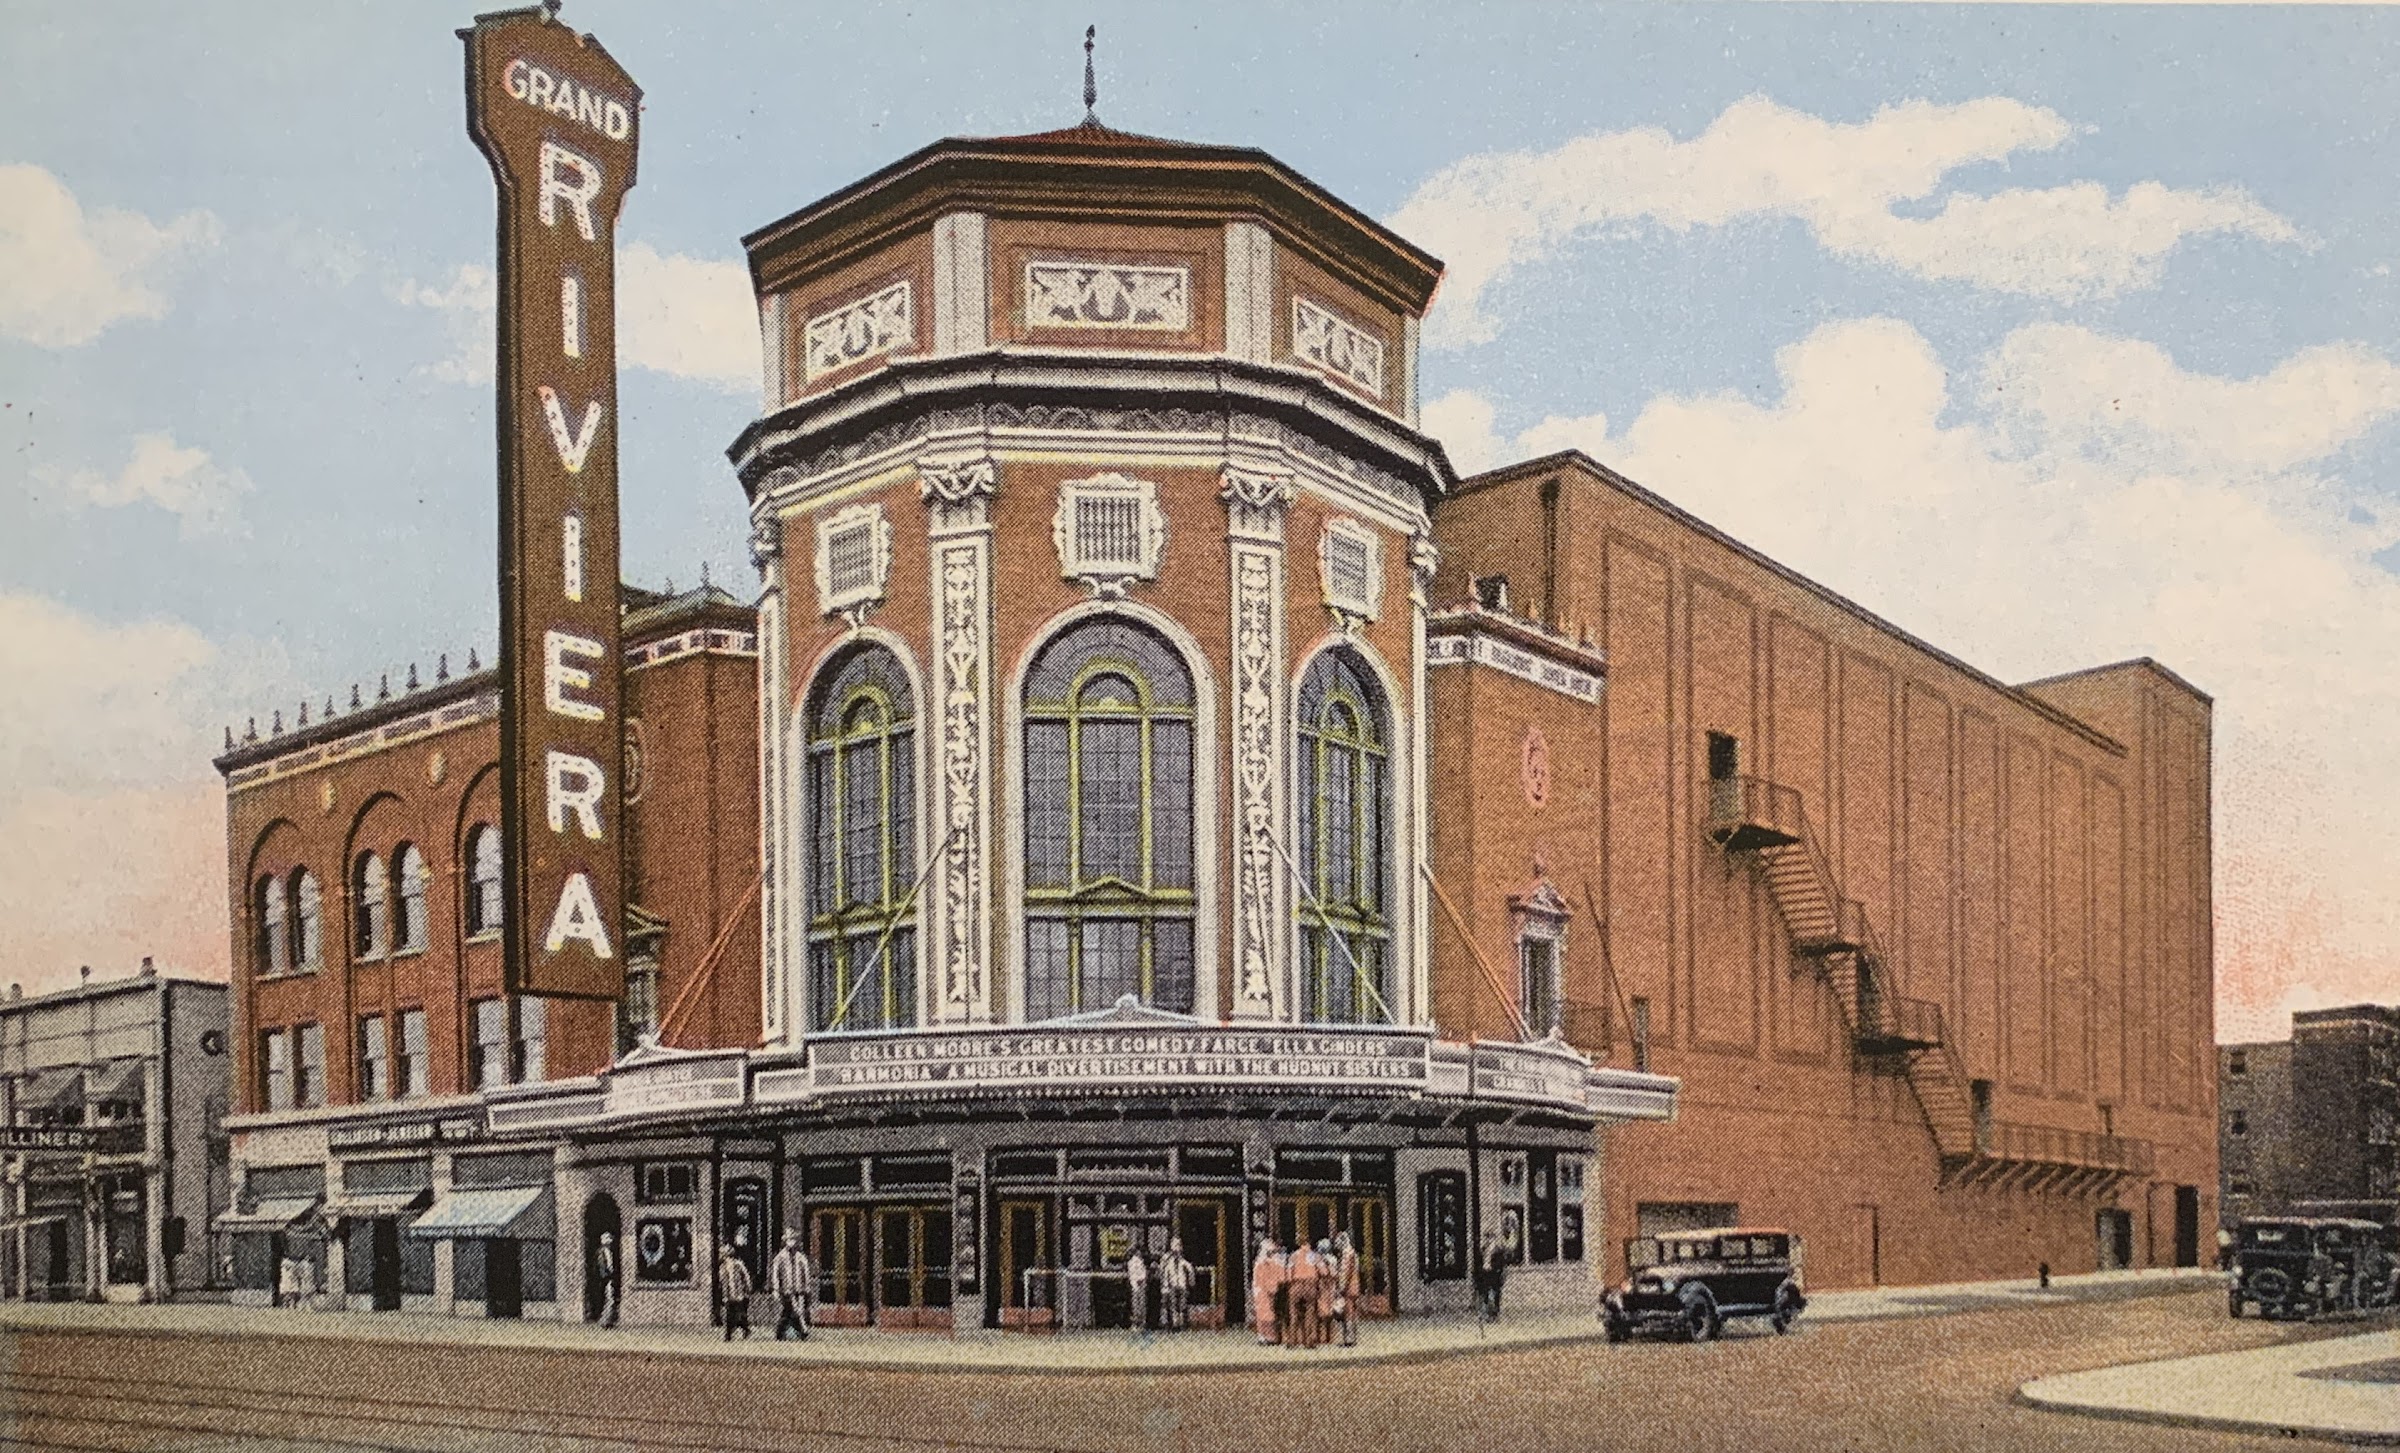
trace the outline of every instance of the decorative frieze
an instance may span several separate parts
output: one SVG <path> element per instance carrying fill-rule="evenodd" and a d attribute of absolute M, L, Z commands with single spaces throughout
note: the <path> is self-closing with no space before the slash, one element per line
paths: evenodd
<path fill-rule="evenodd" d="M 904 279 L 838 308 L 809 318 L 803 332 L 803 365 L 806 379 L 812 383 L 821 376 L 879 356 L 909 350 L 915 346 L 913 285 Z"/>
<path fill-rule="evenodd" d="M 1296 357 L 1381 399 L 1385 394 L 1385 345 L 1382 339 L 1342 318 L 1329 309 L 1303 296 L 1293 297 L 1292 343 Z"/>
<path fill-rule="evenodd" d="M 1090 329 L 1183 332 L 1190 327 L 1190 271 L 1184 266 L 1136 265 L 1089 261 L 1031 261 L 1025 266 L 1024 293 L 1027 326 L 1036 329 Z"/>

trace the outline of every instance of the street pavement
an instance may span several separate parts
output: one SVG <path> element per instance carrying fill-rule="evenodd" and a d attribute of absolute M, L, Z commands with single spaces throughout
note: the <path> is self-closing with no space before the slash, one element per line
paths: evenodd
<path fill-rule="evenodd" d="M 2123 1448 L 2161 1453 L 2289 1447 L 2288 1439 L 2243 1431 L 2098 1420 L 2033 1405 L 2020 1384 L 2122 1364 L 2334 1347 L 2323 1366 L 2352 1366 L 2360 1327 L 2231 1321 L 2214 1278 L 2154 1275 L 1821 1295 L 1792 1336 L 1737 1322 L 1716 1345 L 1595 1342 L 1593 1321 L 1509 1317 L 1497 1329 L 1438 1318 L 1369 1323 L 1359 1353 L 1262 1350 L 1239 1331 L 1137 1341 L 1124 1334 L 1050 1337 L 824 1333 L 807 1344 L 721 1344 L 709 1333 L 206 1307 L 8 1307 L 0 1317 L 0 1444 L 33 1448 L 507 1450 L 750 1449 L 1301 1450 L 1676 1448 L 1678 1453 L 1835 1448 L 1856 1452 L 2003 1447 L 2017 1453 Z"/>
<path fill-rule="evenodd" d="M 2292 1436 L 2317 1436 L 2346 1442 L 2400 1445 L 2400 1331 L 2380 1330 L 2348 1337 L 2149 1362 L 2043 1377 L 2024 1384 L 2019 1395 L 2035 1406 L 2100 1416 Z"/>

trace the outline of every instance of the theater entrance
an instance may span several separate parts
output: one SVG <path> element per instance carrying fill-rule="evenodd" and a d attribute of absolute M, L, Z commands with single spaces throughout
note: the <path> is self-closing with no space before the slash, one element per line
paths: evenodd
<path fill-rule="evenodd" d="M 1388 1151 L 1333 1152 L 1287 1151 L 1278 1156 L 1276 1168 L 1277 1193 L 1273 1199 L 1273 1223 L 1278 1243 L 1288 1252 L 1304 1238 L 1311 1247 L 1341 1231 L 1348 1232 L 1360 1263 L 1360 1312 L 1365 1315 L 1389 1315 L 1392 1309 L 1391 1258 L 1392 1163 Z"/>
<path fill-rule="evenodd" d="M 817 1274 L 816 1320 L 828 1326 L 865 1325 L 868 1320 L 865 1212 L 857 1207 L 823 1208 L 813 1212 L 810 1222 L 809 1253 Z"/>

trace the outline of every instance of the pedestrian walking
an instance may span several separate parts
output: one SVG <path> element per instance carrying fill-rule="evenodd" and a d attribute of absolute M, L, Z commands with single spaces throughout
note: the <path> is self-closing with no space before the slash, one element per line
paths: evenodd
<path fill-rule="evenodd" d="M 1343 1347 L 1356 1346 L 1356 1327 L 1363 1284 L 1360 1260 L 1348 1233 L 1344 1230 L 1335 1237 L 1335 1281 L 1337 1296 L 1334 1304 L 1340 1327 L 1340 1342 Z"/>
<path fill-rule="evenodd" d="M 1271 1236 L 1262 1239 L 1259 1251 L 1251 1269 L 1252 1324 L 1259 1345 L 1272 1345 L 1277 1341 L 1278 1331 L 1276 1308 L 1284 1277 L 1284 1262 L 1277 1242 Z"/>
<path fill-rule="evenodd" d="M 287 1252 L 279 1264 L 276 1302 L 276 1306 L 296 1308 L 300 1305 L 302 1293 L 302 1261 L 298 1256 Z"/>
<path fill-rule="evenodd" d="M 1337 1267 L 1331 1238 L 1319 1239 L 1314 1249 L 1319 1272 L 1317 1287 L 1317 1325 L 1314 1346 L 1329 1345 L 1336 1332 L 1338 1292 Z"/>
<path fill-rule="evenodd" d="M 735 1245 L 729 1243 L 722 1248 L 718 1266 L 718 1284 L 723 1323 L 723 1340 L 731 1342 L 737 1329 L 745 1340 L 751 1338 L 750 1301 L 754 1288 L 751 1272 L 740 1256 Z"/>
<path fill-rule="evenodd" d="M 1147 1265 L 1140 1251 L 1136 1249 L 1128 1252 L 1124 1267 L 1129 1296 L 1128 1329 L 1139 1334 L 1149 1330 L 1147 1298 L 1149 1274 Z"/>
<path fill-rule="evenodd" d="M 1480 1309 L 1482 1321 L 1495 1322 L 1500 1318 L 1503 1289 L 1508 1267 L 1513 1256 L 1516 1238 L 1513 1216 L 1504 1214 L 1501 1225 L 1487 1234 L 1479 1251 L 1477 1269 L 1480 1279 Z"/>
<path fill-rule="evenodd" d="M 1196 1270 L 1185 1254 L 1181 1237 L 1170 1238 L 1167 1251 L 1158 1268 L 1158 1279 L 1162 1304 L 1162 1325 L 1169 1331 L 1188 1330 L 1190 1299 Z"/>
<path fill-rule="evenodd" d="M 619 1267 L 614 1233 L 604 1231 L 599 1236 L 591 1273 L 594 1287 L 592 1299 L 596 1319 L 603 1328 L 614 1328 L 618 1323 L 620 1304 Z"/>
<path fill-rule="evenodd" d="M 1304 1239 L 1296 1244 L 1287 1264 L 1285 1281 L 1288 1314 L 1284 1324 L 1283 1345 L 1287 1348 L 1313 1347 L 1318 1341 L 1318 1292 L 1319 1266 L 1315 1253 Z"/>
<path fill-rule="evenodd" d="M 770 1292 L 777 1300 L 779 1312 L 775 1336 L 777 1340 L 785 1340 L 788 1331 L 802 1341 L 810 1337 L 810 1300 L 813 1294 L 813 1268 L 802 1246 L 802 1239 L 798 1230 L 786 1230 L 781 1248 L 770 1266 Z"/>

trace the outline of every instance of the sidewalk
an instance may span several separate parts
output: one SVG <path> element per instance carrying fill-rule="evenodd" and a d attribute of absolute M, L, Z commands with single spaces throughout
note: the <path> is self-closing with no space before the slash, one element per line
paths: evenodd
<path fill-rule="evenodd" d="M 767 1334 L 726 1344 L 714 1328 L 621 1327 L 606 1330 L 580 1322 L 517 1321 L 393 1313 L 312 1312 L 197 1303 L 130 1305 L 0 1303 L 0 1331 L 108 1332 L 122 1335 L 313 1338 L 645 1356 L 752 1358 L 828 1364 L 865 1370 L 1091 1374 L 1229 1371 L 1428 1359 L 1601 1339 L 1595 1311 L 1511 1316 L 1487 1327 L 1465 1316 L 1407 1317 L 1362 1323 L 1359 1346 L 1302 1352 L 1261 1346 L 1244 1330 L 1156 1334 L 1141 1340 L 1124 1331 L 1038 1335 L 972 1330 L 956 1334 L 821 1328 L 807 1343 L 777 1343 Z M 2030 1280 L 1824 1293 L 1814 1296 L 1801 1324 L 1928 1316 L 1992 1308 L 2175 1294 L 2218 1285 L 2214 1273 L 2145 1271 L 2056 1278 L 2047 1292 Z"/>
<path fill-rule="evenodd" d="M 2122 1366 L 2037 1379 L 2019 1388 L 2019 1399 L 2034 1406 L 2095 1416 L 2287 1437 L 2310 1436 L 2352 1443 L 2400 1445 L 2400 1331 L 2385 1330 L 2353 1336 Z"/>

